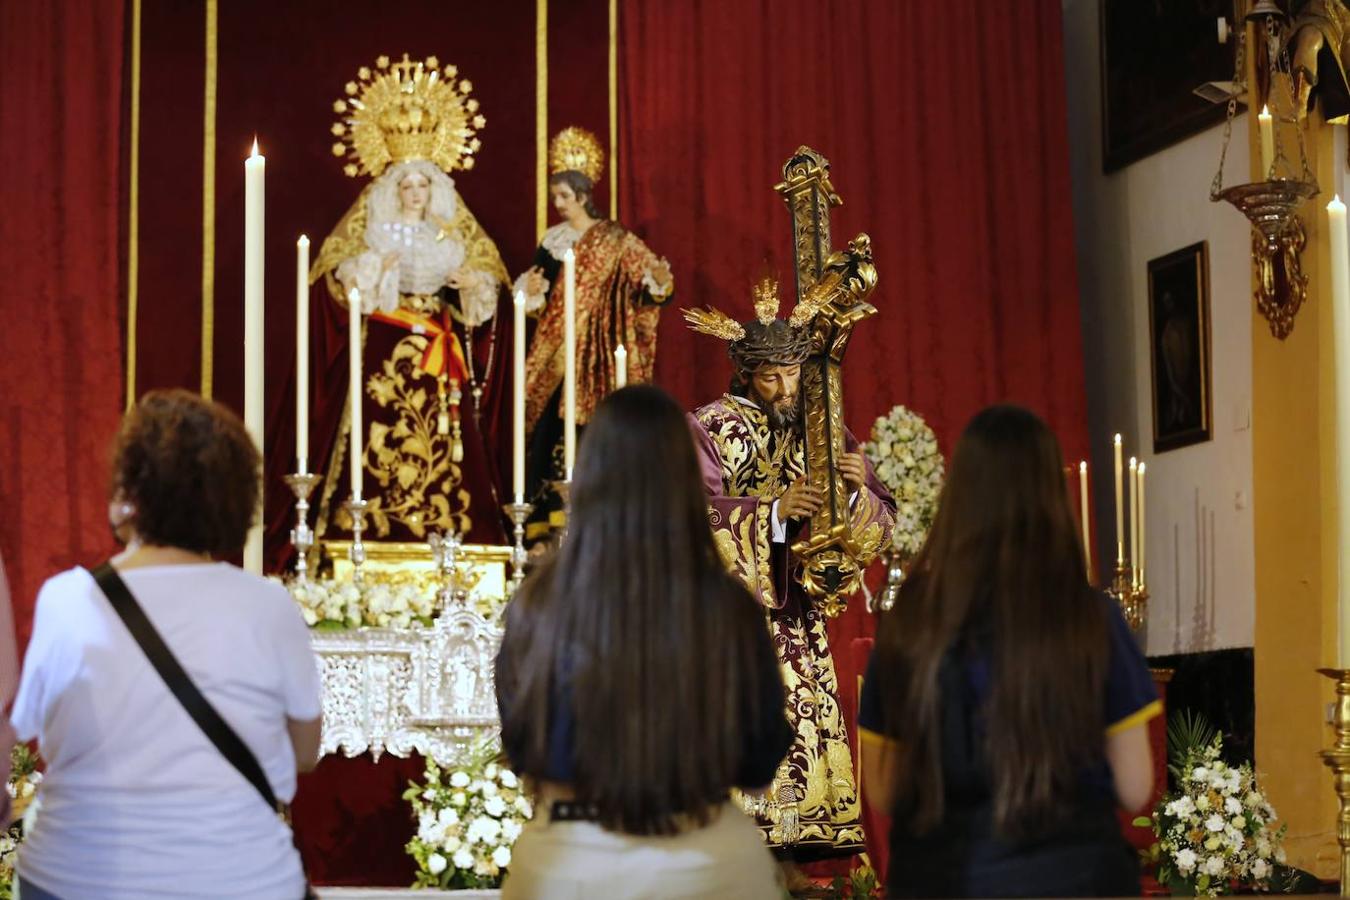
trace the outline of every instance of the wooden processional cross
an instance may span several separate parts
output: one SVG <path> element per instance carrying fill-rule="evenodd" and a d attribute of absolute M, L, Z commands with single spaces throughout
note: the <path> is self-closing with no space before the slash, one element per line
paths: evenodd
<path fill-rule="evenodd" d="M 852 532 L 848 489 L 837 469 L 837 460 L 845 451 L 841 365 L 855 325 L 878 312 L 867 300 L 877 282 L 869 235 L 860 232 L 843 251 L 831 250 L 830 209 L 843 203 L 829 181 L 829 162 L 818 153 L 803 145 L 784 165 L 784 181 L 775 188 L 783 197 L 792 215 L 797 304 L 807 304 L 814 314 L 806 326 L 811 332 L 811 354 L 802 366 L 800 388 L 803 396 L 807 480 L 826 497 L 821 509 L 812 517 L 809 537 L 791 548 L 803 562 L 803 586 L 809 594 L 821 600 L 824 613 L 831 618 L 843 610 L 848 596 L 860 589 L 863 567 L 858 560 L 870 555 Z"/>

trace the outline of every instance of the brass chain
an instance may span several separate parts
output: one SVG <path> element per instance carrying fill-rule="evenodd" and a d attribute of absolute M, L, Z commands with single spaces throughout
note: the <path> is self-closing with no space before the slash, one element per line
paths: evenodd
<path fill-rule="evenodd" d="M 1240 94 L 1245 92 L 1245 44 L 1246 36 L 1244 27 L 1238 38 L 1237 49 L 1235 53 L 1235 69 L 1233 83 L 1234 90 L 1228 101 L 1221 155 L 1218 168 L 1211 185 L 1210 197 L 1211 201 L 1219 199 L 1223 184 L 1223 175 L 1227 152 L 1231 139 L 1233 121 L 1237 110 L 1237 99 Z"/>

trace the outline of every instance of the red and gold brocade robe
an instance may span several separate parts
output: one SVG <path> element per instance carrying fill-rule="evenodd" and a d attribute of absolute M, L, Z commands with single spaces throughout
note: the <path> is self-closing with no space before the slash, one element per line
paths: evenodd
<path fill-rule="evenodd" d="M 710 505 L 710 519 L 722 557 L 762 603 L 785 682 L 788 720 L 795 732 L 794 741 L 771 786 L 767 801 L 741 798 L 745 809 L 754 814 L 769 844 L 800 860 L 861 852 L 863 846 L 859 799 L 823 613 L 801 586 L 789 545 L 801 535 L 789 524 L 784 543 L 773 542 L 773 503 L 805 470 L 805 447 L 800 436 L 785 439 L 771 430 L 763 412 L 748 399 L 728 395 L 694 412 L 691 422 Z M 852 499 L 854 528 L 876 539 L 864 541 L 880 549 L 894 526 L 894 501 L 868 465 L 867 486 Z M 858 444 L 851 434 L 846 434 L 846 450 L 857 453 Z"/>
<path fill-rule="evenodd" d="M 576 352 L 577 383 L 576 418 L 578 425 L 587 423 L 601 400 L 613 389 L 615 378 L 614 350 L 622 342 L 627 352 L 628 384 L 650 382 L 654 365 L 659 307 L 670 299 L 671 293 L 656 299 L 647 285 L 660 260 L 638 237 L 613 220 L 602 220 L 590 226 L 575 244 Z M 552 280 L 548 300 L 533 337 L 526 363 L 526 429 L 532 433 L 563 381 L 565 361 L 564 336 L 564 285 L 560 274 Z"/>

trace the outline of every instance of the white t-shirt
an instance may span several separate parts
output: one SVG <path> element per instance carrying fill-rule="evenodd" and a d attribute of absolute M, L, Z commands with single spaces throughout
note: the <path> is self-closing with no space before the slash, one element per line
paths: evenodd
<path fill-rule="evenodd" d="M 21 847 L 18 868 L 24 878 L 62 898 L 237 897 L 301 900 L 305 881 L 289 828 L 267 807 L 253 786 L 222 756 L 171 693 L 87 571 L 75 568 L 47 580 L 38 596 L 34 625 L 11 718 L 21 740 L 37 737 L 47 770 L 39 791 L 36 823 Z M 224 563 L 136 568 L 122 574 L 127 586 L 193 682 L 259 760 L 278 799 L 289 803 L 296 790 L 296 765 L 285 719 L 312 720 L 322 715 L 318 668 L 302 616 L 284 588 Z"/>

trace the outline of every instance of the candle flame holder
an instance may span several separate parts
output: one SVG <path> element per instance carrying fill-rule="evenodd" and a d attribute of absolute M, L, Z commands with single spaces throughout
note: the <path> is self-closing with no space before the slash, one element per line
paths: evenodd
<path fill-rule="evenodd" d="M 525 523 L 535 507 L 523 501 L 506 504 L 503 508 L 513 523 L 514 545 L 511 556 L 512 572 L 510 582 L 510 590 L 513 595 L 519 588 L 524 579 L 528 555 L 524 545 L 524 535 Z"/>
<path fill-rule="evenodd" d="M 1105 590 L 1119 605 L 1127 624 L 1137 639 L 1142 639 L 1146 632 L 1149 595 L 1146 585 L 1136 579 L 1134 567 L 1118 561 L 1111 586 Z"/>
<path fill-rule="evenodd" d="M 359 587 L 364 585 L 363 565 L 366 560 L 366 553 L 362 537 L 366 524 L 366 512 L 368 505 L 367 501 L 359 498 L 351 498 L 342 505 L 351 518 L 353 539 L 349 551 L 349 557 L 353 566 L 352 582 Z"/>
<path fill-rule="evenodd" d="M 1335 682 L 1335 699 L 1332 723 L 1336 739 L 1331 748 L 1320 752 L 1324 764 L 1333 772 L 1333 786 L 1339 802 L 1337 821 L 1337 837 L 1340 850 L 1339 883 L 1341 897 L 1350 897 L 1350 669 L 1332 668 L 1322 668 L 1317 671 Z"/>
<path fill-rule="evenodd" d="M 321 478 L 321 474 L 302 471 L 285 475 L 284 480 L 296 498 L 296 525 L 291 529 L 290 538 L 297 554 L 295 569 L 296 578 L 301 582 L 307 581 L 308 573 L 308 553 L 314 542 L 314 535 L 307 523 L 307 514 L 310 506 L 309 498 Z M 300 464 L 299 469 L 306 468 Z"/>

